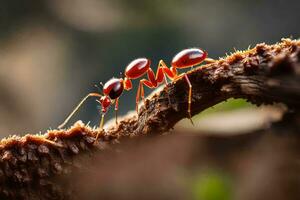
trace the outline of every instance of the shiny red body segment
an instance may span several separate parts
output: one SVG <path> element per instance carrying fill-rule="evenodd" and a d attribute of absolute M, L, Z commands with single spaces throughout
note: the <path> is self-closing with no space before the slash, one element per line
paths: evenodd
<path fill-rule="evenodd" d="M 124 88 L 125 90 L 129 90 L 132 89 L 132 84 L 131 80 L 126 77 L 124 80 Z"/>
<path fill-rule="evenodd" d="M 207 53 L 204 51 L 200 49 L 196 48 L 190 48 L 192 49 L 187 49 L 183 50 L 174 56 L 171 65 L 176 68 L 186 68 L 197 65 L 204 61 L 207 56 Z"/>
<path fill-rule="evenodd" d="M 123 79 L 117 78 L 112 78 L 104 84 L 103 89 L 103 93 L 108 96 L 112 99 L 116 99 L 117 98 L 122 94 L 124 87 L 123 83 Z"/>
<path fill-rule="evenodd" d="M 145 58 L 138 58 L 129 63 L 125 70 L 125 76 L 130 79 L 136 79 L 142 76 L 147 72 L 150 67 L 150 63 L 151 63 L 149 59 Z"/>

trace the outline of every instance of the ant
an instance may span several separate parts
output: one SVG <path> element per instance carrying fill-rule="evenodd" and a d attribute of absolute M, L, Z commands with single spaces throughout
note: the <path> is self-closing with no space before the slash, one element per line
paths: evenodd
<path fill-rule="evenodd" d="M 112 78 L 106 82 L 103 86 L 103 94 L 97 93 L 90 93 L 82 99 L 78 105 L 58 128 L 62 128 L 69 120 L 86 100 L 90 97 L 96 97 L 100 99 L 96 101 L 101 105 L 102 116 L 99 127 L 102 131 L 104 123 L 104 117 L 109 107 L 113 104 L 115 104 L 116 120 L 117 125 L 117 114 L 119 103 L 119 98 L 123 92 L 125 90 L 129 91 L 132 87 L 132 82 L 131 80 L 140 78 L 147 73 L 148 79 L 144 79 L 140 80 L 139 85 L 137 92 L 136 99 L 136 110 L 138 114 L 138 107 L 140 96 L 144 102 L 145 101 L 144 92 L 144 86 L 151 88 L 156 88 L 163 82 L 168 86 L 167 77 L 174 82 L 179 78 L 184 77 L 187 83 L 189 88 L 188 101 L 188 116 L 192 123 L 191 116 L 192 88 L 191 83 L 186 73 L 178 74 L 177 69 L 190 68 L 203 62 L 211 63 L 215 61 L 207 57 L 208 53 L 198 48 L 191 48 L 189 49 L 185 49 L 176 54 L 172 60 L 170 69 L 163 60 L 159 61 L 158 67 L 156 75 L 150 67 L 151 63 L 150 59 L 144 58 L 138 58 L 134 60 L 128 64 L 125 70 L 125 78 Z M 95 141 L 98 139 L 99 132 L 98 134 Z"/>

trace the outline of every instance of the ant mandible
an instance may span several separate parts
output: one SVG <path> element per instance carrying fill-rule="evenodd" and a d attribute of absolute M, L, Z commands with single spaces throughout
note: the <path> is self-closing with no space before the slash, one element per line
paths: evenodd
<path fill-rule="evenodd" d="M 168 83 L 166 77 L 173 81 L 174 81 L 184 76 L 189 88 L 188 99 L 188 110 L 187 110 L 189 119 L 191 120 L 192 85 L 186 73 L 178 74 L 177 69 L 189 68 L 198 65 L 204 61 L 210 63 L 215 61 L 207 57 L 207 53 L 201 49 L 197 48 L 192 48 L 188 49 L 185 49 L 176 54 L 172 60 L 170 69 L 163 60 L 159 60 L 158 68 L 156 74 L 153 71 L 150 66 L 151 63 L 149 59 L 145 58 L 139 58 L 134 60 L 128 64 L 125 70 L 125 78 L 112 78 L 106 82 L 103 86 L 103 95 L 99 93 L 90 93 L 82 99 L 78 105 L 58 128 L 62 128 L 69 120 L 86 100 L 90 97 L 97 97 L 100 99 L 96 101 L 101 104 L 102 110 L 101 108 L 102 114 L 101 119 L 99 127 L 102 131 L 104 123 L 104 117 L 108 109 L 111 105 L 115 103 L 116 121 L 117 124 L 117 113 L 118 109 L 119 99 L 124 90 L 128 90 L 132 89 L 132 84 L 131 80 L 140 78 L 147 73 L 148 79 L 144 79 L 140 80 L 139 85 L 137 92 L 136 99 L 136 110 L 138 114 L 138 107 L 140 96 L 144 101 L 144 85 L 150 88 L 157 88 L 163 81 L 167 85 Z M 98 138 L 97 134 L 95 142 Z"/>

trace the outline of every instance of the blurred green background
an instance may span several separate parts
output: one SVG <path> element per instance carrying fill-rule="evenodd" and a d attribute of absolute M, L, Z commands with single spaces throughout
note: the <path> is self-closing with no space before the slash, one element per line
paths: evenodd
<path fill-rule="evenodd" d="M 141 1 L 129 0 L 31 0 L 24 1 L 16 0 L 2 1 L 0 9 L 0 133 L 4 136 L 11 134 L 24 134 L 28 132 L 37 132 L 57 127 L 83 96 L 92 91 L 98 91 L 93 86 L 101 81 L 105 81 L 114 76 L 118 77 L 130 61 L 138 57 L 147 57 L 151 59 L 155 70 L 159 59 L 164 59 L 168 64 L 176 53 L 184 48 L 193 47 L 200 47 L 208 51 L 210 57 L 217 58 L 236 49 L 244 49 L 251 45 L 262 42 L 273 43 L 278 41 L 283 37 L 299 37 L 300 29 L 296 21 L 300 18 L 300 0 L 294 0 L 289 1 L 279 0 L 260 1 L 232 0 L 225 1 L 209 0 L 167 0 L 163 1 L 153 0 L 145 0 Z M 68 125 L 80 119 L 86 122 L 91 121 L 91 125 L 97 125 L 99 116 L 95 100 L 89 100 Z M 120 102 L 120 113 L 123 114 L 135 107 L 136 86 L 132 91 L 123 93 Z M 112 116 L 112 109 L 108 118 Z"/>
<path fill-rule="evenodd" d="M 191 196 L 190 199 L 199 200 L 228 200 L 233 199 L 234 193 L 233 195 L 232 181 L 232 177 L 227 175 L 226 172 L 217 170 L 212 168 L 213 169 L 199 170 L 199 174 L 193 175 L 192 179 L 188 181 L 190 188 L 191 192 Z"/>

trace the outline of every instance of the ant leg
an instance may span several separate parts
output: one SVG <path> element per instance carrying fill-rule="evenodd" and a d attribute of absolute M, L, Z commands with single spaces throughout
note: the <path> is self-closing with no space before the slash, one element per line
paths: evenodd
<path fill-rule="evenodd" d="M 160 60 L 159 63 L 159 67 L 157 68 L 162 69 L 162 72 L 164 76 L 164 80 L 166 87 L 166 88 L 168 95 L 168 102 L 170 106 L 171 104 L 171 100 L 169 94 L 169 84 L 166 77 L 170 78 L 173 81 L 176 76 L 177 76 L 177 72 L 176 68 L 173 67 L 169 68 L 167 66 L 163 60 Z"/>
<path fill-rule="evenodd" d="M 172 80 L 177 76 L 177 72 L 176 68 L 173 67 L 169 68 L 162 59 L 161 61 L 160 59 L 159 64 L 159 68 L 162 68 L 163 73 L 169 78 Z"/>
<path fill-rule="evenodd" d="M 144 91 L 143 82 L 141 85 L 140 95 L 145 106 L 145 100 Z M 144 80 L 144 79 L 143 78 L 143 80 Z"/>
<path fill-rule="evenodd" d="M 102 113 L 100 122 L 99 127 L 100 130 L 103 130 L 104 122 L 104 118 L 105 114 L 103 113 Z"/>
<path fill-rule="evenodd" d="M 164 73 L 164 82 L 166 86 L 169 85 L 166 75 Z"/>
<path fill-rule="evenodd" d="M 175 67 L 168 68 L 166 64 L 165 64 L 163 60 L 160 60 L 159 65 L 163 67 L 164 74 L 165 74 L 173 81 L 178 79 L 184 76 L 185 79 L 188 84 L 189 88 L 188 103 L 188 112 L 189 118 L 192 124 L 194 125 L 193 120 L 192 122 L 191 112 L 192 94 L 192 86 L 188 77 L 186 73 L 179 75 L 178 76 L 177 71 Z M 211 61 L 213 59 L 211 59 L 207 61 Z"/>
<path fill-rule="evenodd" d="M 169 93 L 169 86 L 168 88 L 169 84 L 167 80 L 167 79 L 165 72 L 164 74 L 162 70 L 162 72 L 163 74 L 165 86 L 168 97 L 168 101 L 169 105 L 171 105 L 171 101 Z M 161 69 L 163 70 L 162 67 Z"/>
<path fill-rule="evenodd" d="M 188 112 L 189 118 L 192 124 L 193 125 L 194 125 L 193 120 L 192 122 L 191 111 L 192 95 L 192 86 L 188 77 L 187 74 L 184 74 L 184 77 L 186 81 L 187 82 L 189 87 L 188 102 Z"/>
<path fill-rule="evenodd" d="M 136 97 L 136 111 L 138 115 L 138 107 L 140 95 L 140 89 L 141 91 L 140 87 L 141 89 L 141 84 L 139 84 Z"/>
<path fill-rule="evenodd" d="M 99 125 L 99 129 L 95 139 L 94 144 L 98 139 L 101 131 L 102 132 L 103 131 L 104 121 L 104 119 L 105 113 L 102 113 L 101 118 Z"/>
<path fill-rule="evenodd" d="M 159 67 L 157 72 L 156 75 L 154 73 L 152 69 L 151 68 L 147 71 L 147 75 L 149 80 L 145 79 L 140 80 L 138 89 L 136 97 L 136 109 L 138 115 L 138 106 L 140 97 L 141 97 L 145 105 L 144 89 L 143 84 L 150 88 L 156 88 L 158 83 L 162 82 L 163 78 L 163 76 L 162 69 Z"/>
<path fill-rule="evenodd" d="M 142 79 L 141 81 L 140 79 L 140 85 L 139 83 L 140 87 L 140 95 L 145 104 L 144 88 L 143 86 L 145 85 L 146 86 L 150 88 L 155 88 L 155 84 L 154 86 L 153 83 L 150 81 L 146 79 Z"/>
<path fill-rule="evenodd" d="M 65 126 L 70 119 L 78 110 L 85 101 L 90 97 L 102 97 L 102 95 L 98 93 L 90 93 L 86 96 L 85 96 L 75 108 L 69 115 L 62 124 L 61 124 L 57 127 L 60 129 Z"/>
<path fill-rule="evenodd" d="M 117 98 L 115 102 L 115 121 L 117 125 L 118 123 L 118 110 L 119 102 L 119 98 Z"/>

